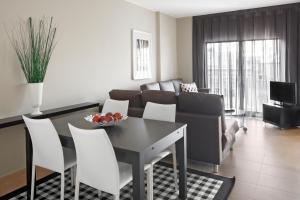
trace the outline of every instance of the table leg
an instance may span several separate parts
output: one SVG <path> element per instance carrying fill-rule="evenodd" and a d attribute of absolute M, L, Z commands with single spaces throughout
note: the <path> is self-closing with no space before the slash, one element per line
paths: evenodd
<path fill-rule="evenodd" d="M 181 139 L 176 142 L 176 153 L 178 158 L 179 170 L 179 198 L 182 199 L 186 199 L 187 195 L 187 178 L 186 171 L 187 173 L 187 168 L 186 143 L 186 128 L 184 128 L 184 135 Z"/>
<path fill-rule="evenodd" d="M 145 194 L 144 175 L 144 159 L 141 155 L 137 155 L 134 159 L 134 161 L 132 165 L 133 184 L 133 200 L 141 200 L 145 199 Z"/>
<path fill-rule="evenodd" d="M 32 167 L 32 144 L 28 129 L 25 126 L 26 140 L 26 170 L 27 188 L 27 199 L 30 199 L 31 193 L 30 195 L 31 189 L 31 185 Z M 36 191 L 36 185 L 35 183 L 34 195 L 35 197 Z"/>

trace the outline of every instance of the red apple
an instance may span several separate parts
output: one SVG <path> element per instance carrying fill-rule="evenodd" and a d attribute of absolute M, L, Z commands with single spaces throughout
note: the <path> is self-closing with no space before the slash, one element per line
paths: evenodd
<path fill-rule="evenodd" d="M 108 113 L 107 112 L 105 116 L 107 117 L 110 117 L 114 115 L 110 112 L 109 112 Z"/>
<path fill-rule="evenodd" d="M 108 116 L 107 119 L 108 124 L 109 123 L 113 121 L 114 121 L 114 120 L 113 116 Z"/>
<path fill-rule="evenodd" d="M 94 115 L 94 117 L 92 118 L 92 122 L 95 123 L 99 123 L 101 119 L 101 116 L 98 114 Z"/>

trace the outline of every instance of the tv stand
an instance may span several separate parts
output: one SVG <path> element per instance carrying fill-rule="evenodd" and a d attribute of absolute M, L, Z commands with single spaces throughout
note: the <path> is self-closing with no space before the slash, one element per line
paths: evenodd
<path fill-rule="evenodd" d="M 263 104 L 263 121 L 267 123 L 270 123 L 277 126 L 282 129 L 293 128 L 300 126 L 300 107 L 296 105 L 288 105 L 282 104 L 284 105 L 268 104 Z"/>

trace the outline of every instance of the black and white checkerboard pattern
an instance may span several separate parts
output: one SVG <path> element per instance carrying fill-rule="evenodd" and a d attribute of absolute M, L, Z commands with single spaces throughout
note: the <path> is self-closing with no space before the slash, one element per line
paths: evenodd
<path fill-rule="evenodd" d="M 202 200 L 207 199 L 212 200 L 222 185 L 223 181 L 198 175 L 197 174 L 187 173 L 188 199 L 193 200 Z M 162 200 L 177 199 L 178 195 L 175 190 L 172 169 L 165 166 L 159 165 L 155 165 L 154 172 L 154 200 Z M 40 200 L 58 200 L 60 197 L 60 175 L 42 184 L 37 187 L 37 195 L 35 199 Z M 99 199 L 97 190 L 81 183 L 80 190 L 80 200 L 90 200 Z M 74 200 L 74 189 L 71 185 L 70 178 L 70 173 L 66 173 L 66 178 L 65 199 L 70 200 Z M 132 187 L 131 183 L 126 186 L 122 188 L 120 198 L 122 200 L 130 200 L 132 192 Z M 26 194 L 25 192 L 15 197 L 9 200 L 26 200 Z M 112 199 L 112 195 L 102 192 L 101 197 L 102 200 L 108 200 Z"/>

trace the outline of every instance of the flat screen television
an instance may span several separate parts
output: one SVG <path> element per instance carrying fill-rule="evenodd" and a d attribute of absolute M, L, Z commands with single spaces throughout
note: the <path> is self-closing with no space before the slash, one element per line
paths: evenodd
<path fill-rule="evenodd" d="M 279 82 L 271 81 L 270 84 L 270 99 L 275 101 L 279 101 L 280 103 L 295 104 L 296 104 L 296 85 L 295 83 L 285 82 Z"/>

